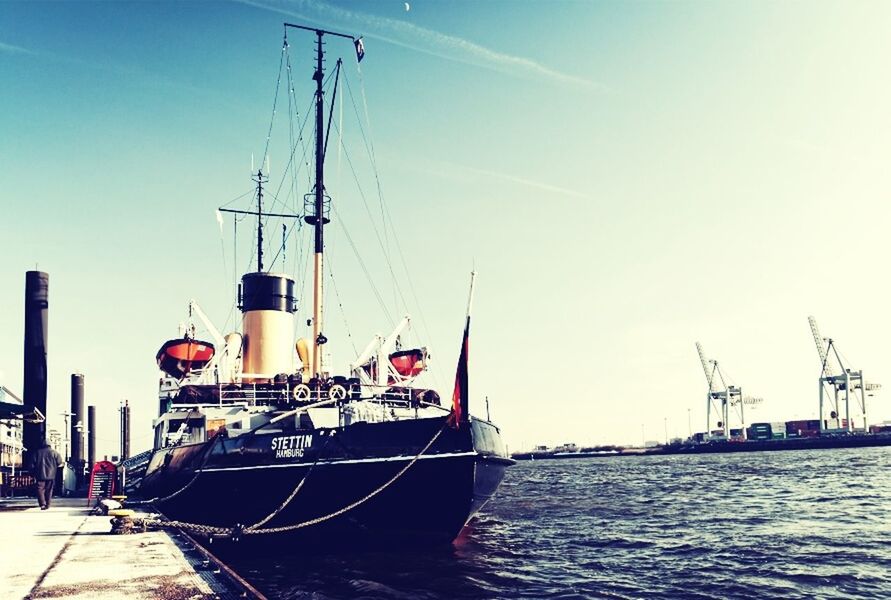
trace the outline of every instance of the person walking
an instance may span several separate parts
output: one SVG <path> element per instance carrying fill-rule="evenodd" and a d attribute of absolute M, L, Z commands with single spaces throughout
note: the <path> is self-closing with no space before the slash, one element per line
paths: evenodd
<path fill-rule="evenodd" d="M 56 451 L 44 440 L 40 448 L 34 452 L 30 465 L 37 481 L 37 494 L 38 500 L 41 510 L 47 510 L 50 506 L 57 469 L 63 466 L 64 462 L 60 454 Z"/>

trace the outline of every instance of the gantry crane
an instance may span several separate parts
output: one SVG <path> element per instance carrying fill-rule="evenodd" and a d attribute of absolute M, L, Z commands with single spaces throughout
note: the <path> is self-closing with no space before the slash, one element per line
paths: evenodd
<path fill-rule="evenodd" d="M 754 404 L 760 402 L 760 398 L 743 397 L 742 388 L 734 385 L 728 385 L 726 380 L 717 360 L 711 360 L 707 359 L 701 344 L 696 341 L 696 346 L 708 385 L 707 400 L 707 436 L 712 430 L 712 420 L 711 415 L 713 407 L 718 416 L 717 427 L 722 429 L 724 437 L 730 439 L 730 428 L 729 423 L 731 406 L 737 406 L 742 429 L 745 431 L 744 404 Z"/>
<path fill-rule="evenodd" d="M 881 383 L 867 383 L 863 376 L 862 370 L 853 370 L 846 367 L 833 339 L 821 337 L 815 318 L 809 315 L 808 319 L 821 363 L 821 371 L 819 379 L 819 408 L 820 430 L 842 428 L 851 433 L 854 429 L 850 411 L 850 402 L 852 394 L 860 407 L 864 430 L 868 428 L 866 402 L 866 397 L 881 388 Z M 824 398 L 828 387 L 832 387 L 832 392 L 829 396 L 830 408 L 830 420 L 824 419 Z M 845 422 L 839 423 L 839 410 L 840 392 L 844 392 Z"/>

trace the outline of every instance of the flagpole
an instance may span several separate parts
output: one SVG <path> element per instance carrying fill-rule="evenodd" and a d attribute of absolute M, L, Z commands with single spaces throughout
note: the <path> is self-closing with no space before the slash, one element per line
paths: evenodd
<path fill-rule="evenodd" d="M 471 313 L 474 292 L 476 272 L 474 269 L 471 273 L 470 287 L 467 305 L 466 316 L 469 320 Z"/>

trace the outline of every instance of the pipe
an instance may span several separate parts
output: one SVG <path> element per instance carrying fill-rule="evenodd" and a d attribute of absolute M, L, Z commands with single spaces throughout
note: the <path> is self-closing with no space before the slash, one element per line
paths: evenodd
<path fill-rule="evenodd" d="M 23 401 L 46 415 L 47 385 L 47 342 L 48 320 L 48 273 L 29 270 L 26 274 L 25 297 Z M 23 425 L 24 464 L 29 464 L 31 451 L 36 451 L 42 444 L 46 434 L 45 423 L 30 423 L 26 421 Z"/>
<path fill-rule="evenodd" d="M 87 429 L 88 433 L 87 438 L 87 453 L 88 465 L 91 470 L 96 461 L 96 407 L 91 405 L 87 407 Z"/>
<path fill-rule="evenodd" d="M 81 374 L 71 374 L 71 410 L 72 416 L 70 428 L 71 450 L 71 460 L 76 472 L 81 472 L 80 468 L 85 460 L 84 445 L 84 428 L 86 425 L 86 416 L 84 406 L 84 376 Z"/>

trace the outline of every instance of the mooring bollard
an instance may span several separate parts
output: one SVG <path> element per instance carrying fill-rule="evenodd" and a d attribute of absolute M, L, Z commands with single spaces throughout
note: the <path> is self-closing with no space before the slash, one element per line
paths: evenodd
<path fill-rule="evenodd" d="M 113 517 L 110 522 L 112 526 L 111 531 L 112 534 L 128 534 L 146 530 L 143 528 L 138 528 L 133 518 L 135 511 L 128 509 L 115 509 L 108 512 L 109 516 Z"/>

